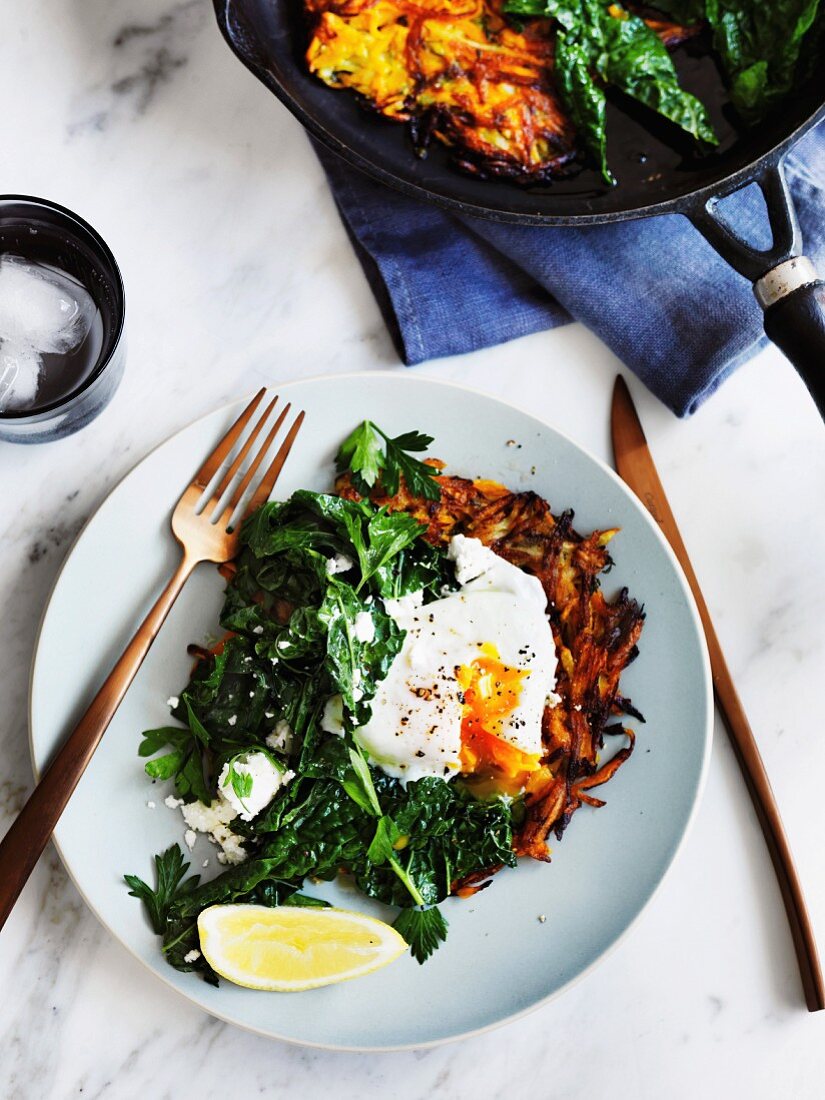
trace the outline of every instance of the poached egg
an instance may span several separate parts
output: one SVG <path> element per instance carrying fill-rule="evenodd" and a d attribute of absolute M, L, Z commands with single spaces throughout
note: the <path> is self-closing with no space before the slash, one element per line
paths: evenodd
<path fill-rule="evenodd" d="M 371 702 L 371 719 L 354 734 L 371 761 L 390 775 L 408 782 L 432 775 L 449 779 L 461 773 L 503 779 L 508 786 L 519 788 L 539 765 L 542 752 L 541 727 L 545 705 L 554 702 L 557 663 L 553 636 L 546 614 L 547 600 L 540 581 L 495 554 L 476 539 L 455 535 L 448 550 L 460 588 L 424 606 L 422 592 L 396 600 L 385 600 L 385 608 L 406 634 L 400 650 Z"/>

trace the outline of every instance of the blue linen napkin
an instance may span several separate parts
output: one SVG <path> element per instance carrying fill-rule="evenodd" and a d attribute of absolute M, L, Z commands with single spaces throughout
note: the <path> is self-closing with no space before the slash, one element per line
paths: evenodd
<path fill-rule="evenodd" d="M 514 226 L 453 214 L 385 187 L 354 170 L 328 150 L 317 147 L 341 215 L 404 362 L 410 366 L 428 359 L 471 351 L 576 320 L 593 330 L 656 396 L 680 416 L 691 415 L 737 366 L 749 358 L 765 343 L 761 314 L 749 282 L 731 269 L 681 214 L 586 228 L 543 228 Z M 787 159 L 786 168 L 802 229 L 806 254 L 825 272 L 825 127 L 824 123 L 799 142 Z M 755 185 L 724 201 L 724 214 L 742 236 L 763 248 L 771 240 L 761 195 Z"/>

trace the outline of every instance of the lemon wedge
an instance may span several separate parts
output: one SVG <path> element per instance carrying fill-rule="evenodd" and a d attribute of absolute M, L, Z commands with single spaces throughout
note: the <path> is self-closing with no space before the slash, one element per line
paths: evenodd
<path fill-rule="evenodd" d="M 407 944 L 395 929 L 385 923 L 358 913 L 335 908 L 272 907 L 250 904 L 213 905 L 199 913 L 198 924 L 201 950 L 205 959 L 218 974 L 236 984 L 254 989 L 284 992 L 303 991 L 363 976 L 392 962 L 407 949 Z"/>

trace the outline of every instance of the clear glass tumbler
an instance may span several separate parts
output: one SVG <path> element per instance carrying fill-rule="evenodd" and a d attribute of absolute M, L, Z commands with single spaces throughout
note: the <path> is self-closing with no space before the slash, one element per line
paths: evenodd
<path fill-rule="evenodd" d="M 48 200 L 25 196 L 0 196 L 0 253 L 64 272 L 87 290 L 98 310 L 102 329 L 99 349 L 93 366 L 75 388 L 56 399 L 27 408 L 6 409 L 0 413 L 0 439 L 20 443 L 35 443 L 56 440 L 77 431 L 96 417 L 110 401 L 121 380 L 125 364 L 125 299 L 122 278 L 113 254 L 101 236 L 78 215 Z"/>

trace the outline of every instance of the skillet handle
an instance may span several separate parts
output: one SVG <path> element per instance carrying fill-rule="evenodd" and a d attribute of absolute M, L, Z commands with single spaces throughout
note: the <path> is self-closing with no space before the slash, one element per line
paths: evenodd
<path fill-rule="evenodd" d="M 757 299 L 763 308 L 766 335 L 782 350 L 801 376 L 825 421 L 825 285 L 808 259 L 800 254 L 802 246 L 801 234 L 784 169 L 784 157 L 767 162 L 754 176 L 689 207 L 686 214 L 714 248 L 733 268 L 752 282 Z M 718 207 L 720 201 L 753 182 L 759 186 L 764 198 L 773 239 L 770 249 L 760 250 L 753 247 L 719 216 Z"/>
<path fill-rule="evenodd" d="M 803 256 L 788 261 L 770 272 L 755 284 L 756 297 L 765 310 L 764 323 L 766 334 L 784 353 L 799 373 L 815 402 L 821 415 L 825 420 L 825 282 L 817 278 L 813 265 Z M 776 294 L 777 282 L 780 293 Z M 790 284 L 785 277 L 790 275 Z"/>

